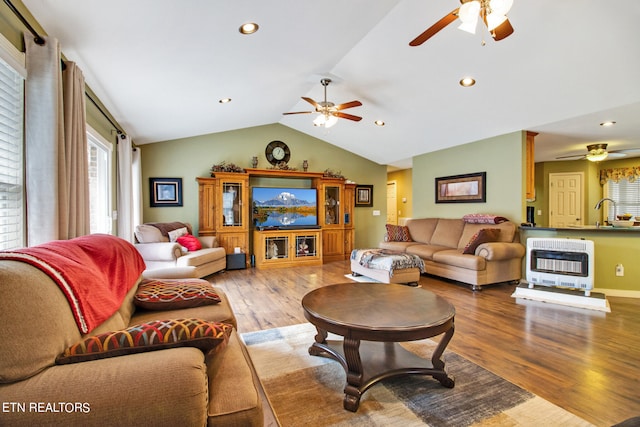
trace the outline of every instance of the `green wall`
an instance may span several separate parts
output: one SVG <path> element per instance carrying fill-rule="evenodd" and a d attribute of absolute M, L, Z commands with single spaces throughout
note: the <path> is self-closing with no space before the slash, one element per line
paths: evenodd
<path fill-rule="evenodd" d="M 525 132 L 516 132 L 413 157 L 413 217 L 435 217 L 458 218 L 468 213 L 486 213 L 504 216 L 518 224 L 525 220 L 524 164 L 525 152 Z M 486 203 L 435 203 L 435 178 L 477 172 L 486 172 Z"/>
<path fill-rule="evenodd" d="M 144 222 L 165 221 L 179 221 L 190 222 L 198 230 L 198 189 L 196 177 L 208 177 L 212 166 L 221 162 L 232 163 L 245 168 L 251 167 L 251 160 L 254 155 L 259 159 L 258 168 L 267 168 L 271 166 L 267 161 L 264 154 L 265 147 L 270 141 L 279 140 L 286 143 L 291 151 L 290 167 L 302 170 L 302 160 L 309 160 L 309 171 L 320 172 L 330 169 L 359 184 L 372 184 L 374 188 L 373 199 L 374 207 L 355 207 L 356 247 L 375 247 L 384 236 L 386 213 L 386 167 L 370 161 L 320 140 L 279 124 L 274 124 L 142 145 L 143 196 L 143 218 Z M 149 207 L 149 177 L 181 177 L 183 181 L 183 207 Z M 263 182 L 252 180 L 252 185 L 279 185 L 272 179 Z M 380 216 L 373 216 L 374 211 L 380 211 Z M 292 184 L 287 180 L 283 180 L 284 185 Z"/>

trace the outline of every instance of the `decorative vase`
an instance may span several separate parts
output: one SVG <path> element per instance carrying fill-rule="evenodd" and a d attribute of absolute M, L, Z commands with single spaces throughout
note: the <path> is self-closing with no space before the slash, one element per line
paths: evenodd
<path fill-rule="evenodd" d="M 253 156 L 252 159 L 252 167 L 255 168 L 256 168 L 258 164 L 258 160 L 257 156 Z"/>
<path fill-rule="evenodd" d="M 308 162 L 307 160 L 303 160 L 303 170 L 306 172 L 308 169 Z"/>

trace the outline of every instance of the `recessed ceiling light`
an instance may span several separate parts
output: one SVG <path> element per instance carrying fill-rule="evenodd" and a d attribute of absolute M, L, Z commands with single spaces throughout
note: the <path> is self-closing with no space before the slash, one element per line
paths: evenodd
<path fill-rule="evenodd" d="M 373 123 L 375 123 L 375 125 L 380 126 L 384 126 L 385 124 L 386 123 L 382 120 L 377 120 Z"/>
<path fill-rule="evenodd" d="M 218 101 L 218 102 L 222 104 L 231 102 L 232 99 L 230 98 L 223 98 Z"/>
<path fill-rule="evenodd" d="M 259 28 L 258 24 L 251 22 L 244 24 L 240 26 L 239 31 L 242 34 L 247 35 L 255 33 Z"/>
<path fill-rule="evenodd" d="M 470 87 L 474 85 L 475 85 L 476 81 L 471 77 L 465 77 L 460 80 L 459 84 L 464 87 Z"/>
<path fill-rule="evenodd" d="M 615 125 L 617 123 L 614 121 L 606 121 L 601 123 L 600 122 L 600 126 L 607 127 Z"/>

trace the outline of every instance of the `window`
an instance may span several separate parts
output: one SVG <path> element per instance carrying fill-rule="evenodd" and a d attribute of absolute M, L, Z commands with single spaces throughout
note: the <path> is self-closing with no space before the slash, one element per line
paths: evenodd
<path fill-rule="evenodd" d="M 7 42 L 3 39 L 0 43 L 0 89 L 0 250 L 14 249 L 25 246 L 24 170 L 24 140 L 23 136 L 24 98 L 24 69 L 18 71 L 14 64 L 20 64 L 19 59 L 7 62 L 3 59 L 10 55 L 15 56 L 14 52 L 8 52 L 13 46 L 6 47 Z"/>
<path fill-rule="evenodd" d="M 634 216 L 640 216 L 640 180 L 635 180 L 633 183 L 626 179 L 622 179 L 617 183 L 611 180 L 609 180 L 605 185 L 604 192 L 605 196 L 610 198 L 616 201 L 616 208 L 617 216 L 628 212 Z M 610 220 L 615 220 L 614 207 L 612 203 L 608 203 L 607 215 Z"/>
<path fill-rule="evenodd" d="M 112 145 L 93 129 L 87 125 L 89 173 L 90 213 L 90 232 L 110 234 L 112 229 L 111 206 L 111 169 Z"/>

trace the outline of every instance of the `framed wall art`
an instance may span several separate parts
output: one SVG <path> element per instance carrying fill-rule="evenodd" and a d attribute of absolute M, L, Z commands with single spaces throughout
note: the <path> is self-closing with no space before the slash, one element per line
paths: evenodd
<path fill-rule="evenodd" d="M 150 186 L 150 207 L 166 207 L 183 206 L 182 189 L 182 178 L 149 178 Z"/>
<path fill-rule="evenodd" d="M 486 202 L 486 172 L 475 173 L 435 178 L 435 203 L 482 203 Z"/>
<path fill-rule="evenodd" d="M 355 188 L 355 207 L 373 207 L 373 185 L 357 185 Z"/>

